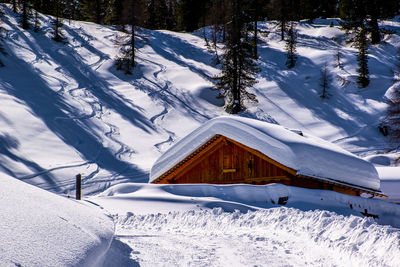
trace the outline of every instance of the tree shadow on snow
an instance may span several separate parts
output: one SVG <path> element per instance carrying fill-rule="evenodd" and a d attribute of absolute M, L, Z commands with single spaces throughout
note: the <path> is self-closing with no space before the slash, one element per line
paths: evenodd
<path fill-rule="evenodd" d="M 377 130 L 375 135 L 369 128 L 367 136 L 362 136 L 363 132 L 360 132 L 360 125 L 366 125 L 373 126 L 376 122 L 376 118 L 353 103 L 351 98 L 347 98 L 345 94 L 337 90 L 331 92 L 332 97 L 325 101 L 319 97 L 321 89 L 319 85 L 320 79 L 321 66 L 315 64 L 309 59 L 305 57 L 299 56 L 295 67 L 289 70 L 285 67 L 286 55 L 284 52 L 264 46 L 259 51 L 261 58 L 266 60 L 262 63 L 264 70 L 259 75 L 267 80 L 276 82 L 281 90 L 285 93 L 299 106 L 311 111 L 313 115 L 336 126 L 337 128 L 342 129 L 350 136 L 356 133 L 361 135 L 359 139 L 362 143 L 357 145 L 364 146 L 371 142 L 371 137 L 375 137 L 376 141 L 381 140 Z M 268 99 L 268 91 L 258 87 L 254 88 L 256 94 Z M 293 118 L 285 109 L 285 107 L 278 104 L 282 112 Z M 339 109 L 345 114 L 353 114 L 350 116 L 342 116 L 338 109 Z M 273 57 L 273 61 L 268 61 Z M 304 72 L 305 68 L 308 71 Z"/>
<path fill-rule="evenodd" d="M 149 57 L 142 57 L 140 48 L 147 44 L 155 51 L 158 56 L 172 63 L 183 67 L 200 76 L 204 79 L 213 82 L 213 78 L 202 69 L 197 66 L 195 62 L 200 62 L 206 65 L 210 65 L 212 57 L 208 52 L 193 45 L 184 40 L 161 31 L 151 31 L 144 29 L 140 29 L 138 40 L 137 54 L 137 59 L 132 75 L 126 75 L 122 72 L 116 70 L 114 66 L 108 70 L 120 79 L 130 83 L 137 89 L 147 93 L 153 100 L 160 101 L 162 105 L 185 110 L 195 119 L 200 122 L 210 119 L 213 115 L 207 115 L 207 110 L 199 104 L 195 96 L 187 91 L 182 91 L 177 88 L 167 78 L 161 79 L 159 75 L 166 71 L 167 67 L 153 60 Z M 182 55 L 187 56 L 184 59 Z"/>
<path fill-rule="evenodd" d="M 58 188 L 56 188 L 56 184 L 55 179 L 50 173 L 43 173 L 46 170 L 36 163 L 15 154 L 12 150 L 17 150 L 19 146 L 18 140 L 14 138 L 8 134 L 0 134 L 0 154 L 7 157 L 11 160 L 21 163 L 35 173 L 41 173 L 41 177 L 49 186 L 54 187 L 56 192 L 59 192 Z M 0 168 L 4 170 L 7 174 L 13 177 L 18 177 L 18 175 L 10 168 L 5 164 L 0 161 Z"/>
<path fill-rule="evenodd" d="M 117 174 L 132 182 L 146 182 L 147 174 L 134 165 L 123 161 L 102 144 L 102 136 L 97 136 L 91 129 L 99 127 L 86 117 L 78 114 L 74 107 L 65 102 L 61 94 L 51 89 L 32 66 L 32 62 L 26 62 L 20 59 L 8 49 L 7 68 L 2 68 L 2 79 L 0 83 L 4 90 L 25 103 L 34 116 L 40 118 L 52 132 L 56 134 L 66 144 L 72 147 L 84 158 L 89 162 L 95 163 L 101 168 Z M 35 45 L 22 33 L 10 23 L 9 24 L 18 34 L 18 38 L 13 42 L 17 42 L 20 37 L 34 49 L 39 49 L 35 52 L 39 55 L 43 53 L 42 49 L 49 48 L 48 55 L 74 77 L 80 83 L 79 87 L 86 87 L 106 106 L 114 110 L 133 124 L 146 132 L 150 132 L 154 126 L 132 105 L 121 97 L 117 95 L 107 91 L 107 83 L 99 78 L 90 68 L 82 64 L 76 64 L 80 61 L 72 51 L 68 51 L 68 47 L 60 46 L 55 50 L 51 49 L 58 45 L 44 36 L 35 36 Z M 55 190 L 51 174 L 41 174 L 44 175 L 49 187 Z M 22 161 L 29 168 L 36 168 L 35 171 L 43 169 L 30 162 Z M 67 50 L 67 54 L 60 52 Z"/>

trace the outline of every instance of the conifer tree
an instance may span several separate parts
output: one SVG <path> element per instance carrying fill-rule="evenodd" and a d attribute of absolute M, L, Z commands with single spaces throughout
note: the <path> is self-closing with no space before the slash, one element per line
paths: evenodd
<path fill-rule="evenodd" d="M 168 9 L 167 4 L 165 0 L 150 0 L 147 8 L 148 16 L 146 26 L 151 29 L 166 29 L 167 25 L 166 18 L 167 20 L 168 13 Z"/>
<path fill-rule="evenodd" d="M 178 29 L 184 31 L 191 32 L 199 28 L 201 18 L 203 15 L 201 11 L 202 11 L 202 5 L 203 5 L 202 1 L 208 1 L 206 0 L 179 0 L 177 3 L 177 19 Z"/>
<path fill-rule="evenodd" d="M 40 29 L 39 10 L 41 9 L 41 0 L 33 0 L 34 18 L 34 28 L 33 28 L 35 32 L 38 32 Z"/>
<path fill-rule="evenodd" d="M 244 109 L 243 101 L 246 100 L 257 102 L 256 97 L 254 94 L 248 92 L 247 89 L 256 83 L 255 76 L 258 70 L 255 62 L 253 58 L 253 48 L 250 41 L 246 41 L 245 34 L 245 23 L 241 9 L 240 0 L 232 0 L 231 19 L 228 29 L 228 36 L 224 51 L 222 69 L 220 76 L 216 77 L 217 81 L 216 86 L 220 91 L 221 96 L 225 98 L 226 105 L 225 106 L 227 111 L 233 114 L 236 114 Z"/>
<path fill-rule="evenodd" d="M 330 80 L 330 76 L 329 76 L 327 63 L 325 63 L 323 69 L 321 70 L 320 83 L 320 84 L 322 91 L 320 95 L 320 97 L 324 99 L 329 97 L 330 93 L 329 95 L 328 91 Z"/>
<path fill-rule="evenodd" d="M 297 59 L 296 51 L 297 39 L 297 34 L 294 23 L 292 22 L 290 25 L 290 26 L 287 33 L 288 36 L 286 42 L 286 47 L 287 55 L 286 66 L 290 69 L 294 67 L 296 63 Z"/>
<path fill-rule="evenodd" d="M 16 14 L 18 10 L 17 9 L 17 0 L 12 0 L 12 5 L 14 14 L 15 12 Z"/>
<path fill-rule="evenodd" d="M 266 1 L 264 0 L 251 0 L 250 7 L 251 18 L 253 22 L 253 43 L 254 41 L 253 48 L 253 55 L 254 59 L 258 59 L 258 52 L 257 47 L 258 49 L 257 43 L 258 45 L 258 22 L 261 18 L 262 20 L 262 15 L 266 9 Z"/>
<path fill-rule="evenodd" d="M 21 7 L 20 22 L 21 25 L 23 29 L 29 29 L 31 25 L 31 1 L 29 0 L 20 0 Z"/>
<path fill-rule="evenodd" d="M 109 6 L 107 14 L 104 20 L 104 23 L 118 26 L 120 31 L 125 31 L 124 23 L 123 18 L 124 0 L 112 0 L 109 4 Z"/>
<path fill-rule="evenodd" d="M 3 43 L 4 39 L 4 35 L 5 30 L 2 24 L 3 24 L 3 20 L 4 14 L 2 9 L 0 7 L 0 55 L 4 55 L 3 56 L 7 54 L 4 48 Z M 0 67 L 4 67 L 5 65 L 1 59 L 0 57 Z"/>
<path fill-rule="evenodd" d="M 368 50 L 367 27 L 366 29 L 367 21 L 367 11 L 366 6 L 364 0 L 357 0 L 353 3 L 352 1 L 346 0 L 341 0 L 340 5 L 341 17 L 347 20 L 340 23 L 342 28 L 349 34 L 354 36 L 348 41 L 353 43 L 358 49 L 358 53 L 357 57 L 358 67 L 357 71 L 358 75 L 357 79 L 357 83 L 361 88 L 365 88 L 369 83 L 368 56 Z"/>
<path fill-rule="evenodd" d="M 128 24 L 130 29 L 130 33 L 126 37 L 128 38 L 122 38 L 118 44 L 120 52 L 116 59 L 115 63 L 117 70 L 123 70 L 127 74 L 132 74 L 132 70 L 135 65 L 135 38 L 136 26 L 141 24 L 145 20 L 144 13 L 145 7 L 145 3 L 141 0 L 124 0 L 124 7 L 122 15 L 122 20 L 124 24 Z M 116 39 L 119 39 L 118 35 Z"/>
<path fill-rule="evenodd" d="M 166 25 L 166 29 L 169 30 L 175 30 L 177 25 L 176 16 L 177 16 L 176 11 L 177 4 L 177 0 L 168 0 L 167 3 L 167 10 Z"/>
<path fill-rule="evenodd" d="M 104 0 L 81 0 L 79 1 L 81 14 L 84 20 L 92 21 L 98 24 L 102 24 L 104 19 L 105 18 L 108 4 L 108 1 Z"/>
<path fill-rule="evenodd" d="M 290 21 L 293 21 L 298 19 L 298 1 L 296 0 L 273 0 L 269 6 L 269 10 L 270 16 L 271 19 L 275 19 L 278 21 L 278 25 L 281 37 L 281 41 L 283 41 L 285 37 L 285 34 L 288 29 Z"/>
<path fill-rule="evenodd" d="M 62 31 L 63 22 L 61 16 L 63 8 L 61 1 L 62 0 L 54 0 L 54 20 L 52 21 L 53 27 L 53 40 L 55 40 L 57 42 L 63 42 L 65 38 L 64 37 Z"/>
<path fill-rule="evenodd" d="M 357 42 L 356 44 L 358 48 L 358 54 L 357 58 L 358 66 L 357 72 L 358 74 L 357 81 L 358 85 L 362 88 L 364 88 L 368 85 L 370 81 L 369 79 L 368 58 L 368 46 L 366 34 L 366 30 L 365 29 L 361 29 L 357 36 Z"/>
<path fill-rule="evenodd" d="M 63 17 L 69 20 L 69 21 L 77 19 L 78 13 L 79 15 L 78 2 L 75 0 L 63 0 L 63 7 L 64 5 L 63 12 Z"/>

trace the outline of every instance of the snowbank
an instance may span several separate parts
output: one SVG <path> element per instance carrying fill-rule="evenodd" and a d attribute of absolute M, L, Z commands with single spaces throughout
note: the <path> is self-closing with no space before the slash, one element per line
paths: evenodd
<path fill-rule="evenodd" d="M 284 165 L 297 171 L 297 174 L 346 183 L 378 191 L 380 190 L 380 184 L 377 172 L 372 164 L 357 157 L 334 144 L 328 142 L 316 137 L 303 133 L 300 136 L 297 131 L 292 131 L 279 125 L 271 124 L 266 122 L 240 117 L 218 117 L 208 121 L 177 143 L 161 156 L 154 164 L 151 170 L 149 182 L 151 182 L 170 169 L 203 144 L 217 134 L 225 136 L 241 143 L 249 147 L 257 150 Z"/>
<path fill-rule="evenodd" d="M 131 248 L 129 255 L 135 264 L 146 266 L 238 266 L 290 266 L 294 264 L 298 266 L 397 266 L 400 259 L 400 230 L 391 226 L 400 227 L 400 206 L 380 200 L 350 196 L 330 191 L 305 189 L 275 184 L 262 186 L 246 185 L 177 185 L 139 184 L 123 184 L 111 187 L 100 196 L 89 199 L 101 205 L 114 215 L 117 239 Z M 360 214 L 366 210 L 370 213 L 375 213 L 379 218 L 366 218 Z M 377 224 L 390 223 L 392 226 Z M 282 202 L 285 206 L 276 204 Z"/>
<path fill-rule="evenodd" d="M 378 199 L 372 199 L 347 195 L 327 190 L 319 190 L 302 188 L 277 184 L 271 184 L 263 186 L 247 185 L 243 184 L 231 185 L 185 184 L 170 185 L 148 184 L 129 183 L 113 186 L 96 197 L 90 198 L 90 200 L 102 206 L 112 214 L 118 213 L 123 214 L 130 212 L 137 214 L 160 213 L 166 213 L 174 211 L 183 211 L 205 209 L 219 207 L 226 211 L 239 210 L 245 212 L 253 210 L 276 207 L 280 204 L 289 207 L 294 207 L 304 211 L 313 210 L 324 210 L 333 211 L 339 214 L 363 216 L 364 214 L 377 216 L 376 221 L 381 224 L 387 224 L 400 228 L 400 206 Z"/>
<path fill-rule="evenodd" d="M 0 182 L 0 265 L 5 266 L 94 266 L 99 266 L 113 238 L 114 226 L 112 220 L 106 216 L 96 208 L 88 204 L 61 197 L 9 177 L 2 175 Z"/>
<path fill-rule="evenodd" d="M 226 264 L 225 258 L 234 255 L 242 260 L 233 265 L 248 265 L 289 266 L 293 264 L 297 266 L 397 266 L 400 261 L 400 231 L 391 227 L 378 225 L 371 219 L 352 216 L 347 217 L 326 211 L 305 212 L 296 209 L 283 207 L 246 213 L 235 212 L 227 214 L 220 209 L 198 211 L 176 212 L 165 214 L 136 215 L 131 213 L 124 216 L 115 216 L 123 234 L 134 232 L 154 236 L 163 236 L 162 240 L 157 239 L 154 245 L 164 244 L 155 250 L 147 247 L 143 253 L 148 266 L 160 264 L 154 254 L 159 253 L 163 249 L 165 241 L 174 236 L 178 237 L 174 244 L 168 244 L 169 251 L 167 264 L 173 260 L 180 262 L 174 264 L 183 266 L 192 265 L 190 260 L 198 255 L 200 259 L 208 260 L 207 266 L 218 266 Z M 228 241 L 230 245 L 224 251 L 218 250 Z M 179 254 L 179 250 L 184 251 L 188 257 Z M 141 252 L 142 242 L 140 247 L 135 247 Z M 209 253 L 203 253 L 209 247 Z M 245 254 L 247 258 L 243 259 Z"/>

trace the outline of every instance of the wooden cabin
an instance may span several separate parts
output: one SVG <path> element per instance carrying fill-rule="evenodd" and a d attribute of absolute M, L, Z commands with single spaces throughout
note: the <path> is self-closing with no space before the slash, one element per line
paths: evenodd
<path fill-rule="evenodd" d="M 280 183 L 285 185 L 316 189 L 320 189 L 331 190 L 349 195 L 358 196 L 362 193 L 383 196 L 378 190 L 363 187 L 357 185 L 331 179 L 324 179 L 306 175 L 300 174 L 298 170 L 280 163 L 269 156 L 236 140 L 227 137 L 221 134 L 215 134 L 200 146 L 189 153 L 175 164 L 161 172 L 157 177 L 152 177 L 152 183 L 163 184 L 185 184 L 189 183 L 226 184 L 235 184 L 242 183 L 258 185 L 263 185 L 271 183 Z"/>

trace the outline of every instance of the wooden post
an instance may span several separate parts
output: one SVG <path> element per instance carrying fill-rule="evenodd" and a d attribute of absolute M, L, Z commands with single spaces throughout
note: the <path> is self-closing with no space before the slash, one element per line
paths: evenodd
<path fill-rule="evenodd" d="M 81 200 L 81 174 L 77 174 L 76 177 L 76 200 Z"/>

